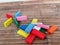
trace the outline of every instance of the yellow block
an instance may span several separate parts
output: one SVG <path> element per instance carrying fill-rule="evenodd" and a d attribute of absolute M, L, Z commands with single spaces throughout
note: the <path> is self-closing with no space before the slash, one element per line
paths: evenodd
<path fill-rule="evenodd" d="M 36 23 L 38 22 L 38 19 L 33 19 L 31 23 L 35 24 Z"/>
<path fill-rule="evenodd" d="M 25 31 L 21 29 L 17 31 L 17 34 L 22 36 L 26 38 L 29 36 L 29 33 L 25 32 Z"/>
<path fill-rule="evenodd" d="M 13 18 L 9 18 L 8 20 L 4 22 L 4 26 L 7 27 L 11 24 L 13 20 L 11 19 Z"/>

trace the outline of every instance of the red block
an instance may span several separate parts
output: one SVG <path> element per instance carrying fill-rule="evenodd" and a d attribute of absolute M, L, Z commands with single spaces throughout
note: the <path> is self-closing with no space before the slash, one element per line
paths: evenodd
<path fill-rule="evenodd" d="M 27 43 L 32 44 L 35 38 L 35 35 L 31 34 L 30 34 L 26 40 Z"/>
<path fill-rule="evenodd" d="M 46 38 L 46 34 L 43 33 L 35 29 L 33 29 L 31 33 L 43 40 L 44 39 Z"/>
<path fill-rule="evenodd" d="M 6 16 L 8 18 L 13 18 L 13 16 L 11 14 L 7 13 Z"/>

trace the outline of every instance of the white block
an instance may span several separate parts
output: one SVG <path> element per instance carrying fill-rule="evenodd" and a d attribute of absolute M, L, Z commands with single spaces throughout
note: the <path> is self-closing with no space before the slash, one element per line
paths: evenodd
<path fill-rule="evenodd" d="M 40 30 L 42 28 L 40 27 L 36 26 L 32 29 Z"/>

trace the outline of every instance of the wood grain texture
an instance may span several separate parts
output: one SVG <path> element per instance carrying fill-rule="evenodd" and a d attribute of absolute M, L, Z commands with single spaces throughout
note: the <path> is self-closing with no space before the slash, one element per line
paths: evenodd
<path fill-rule="evenodd" d="M 60 3 L 51 3 L 53 4 L 49 3 L 48 4 L 44 3 L 40 3 L 40 5 L 37 1 L 38 4 L 34 4 L 37 2 L 17 2 L 13 3 L 4 3 L 0 4 L 0 45 L 28 45 L 30 44 L 26 44 L 25 40 L 26 39 L 16 34 L 17 29 L 18 30 L 14 24 L 13 22 L 8 28 L 5 28 L 3 24 L 7 19 L 5 15 L 7 14 L 5 13 L 11 13 L 14 17 L 15 15 L 15 13 L 19 10 L 23 11 L 22 12 L 22 15 L 27 15 L 28 17 L 28 21 L 24 21 L 20 23 L 23 24 L 25 24 L 30 23 L 33 18 L 38 18 L 39 20 L 39 22 L 43 22 L 45 24 L 50 25 L 54 25 L 54 24 L 58 26 L 58 31 L 55 32 L 52 36 L 48 35 L 47 34 L 48 41 L 47 39 L 43 40 L 41 40 L 37 38 L 35 40 L 33 44 L 31 45 L 60 45 Z M 32 5 L 32 3 L 33 3 L 33 4 Z"/>

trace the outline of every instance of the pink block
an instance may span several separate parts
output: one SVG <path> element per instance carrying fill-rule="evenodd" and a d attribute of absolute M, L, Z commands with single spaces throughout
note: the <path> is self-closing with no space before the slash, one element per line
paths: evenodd
<path fill-rule="evenodd" d="M 19 16 L 18 18 L 17 16 L 17 21 L 26 21 L 27 20 L 27 16 Z"/>
<path fill-rule="evenodd" d="M 47 25 L 41 24 L 37 24 L 37 26 L 38 26 L 45 29 L 49 29 L 49 26 Z"/>

